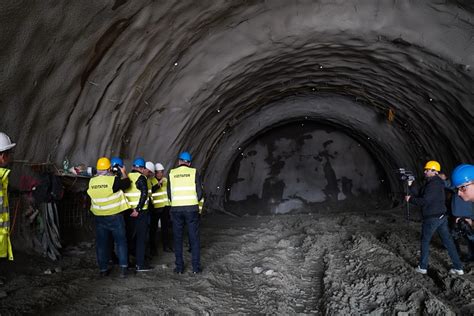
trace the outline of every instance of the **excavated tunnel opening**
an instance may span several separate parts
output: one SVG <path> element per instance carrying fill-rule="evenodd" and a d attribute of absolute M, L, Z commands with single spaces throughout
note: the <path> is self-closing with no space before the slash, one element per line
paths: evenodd
<path fill-rule="evenodd" d="M 388 208 L 392 205 L 390 188 L 385 171 L 376 158 L 359 142 L 363 137 L 358 137 L 359 141 L 334 127 L 310 121 L 307 116 L 305 120 L 289 122 L 273 127 L 249 141 L 247 145 L 238 148 L 238 154 L 230 169 L 227 180 L 224 208 L 234 214 L 243 215 L 265 215 L 276 214 L 315 213 L 328 210 L 332 212 Z M 370 137 L 363 140 L 370 142 Z"/>

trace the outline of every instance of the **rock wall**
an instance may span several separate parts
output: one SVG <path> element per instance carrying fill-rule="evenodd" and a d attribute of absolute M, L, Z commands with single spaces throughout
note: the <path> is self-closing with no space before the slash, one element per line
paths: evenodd
<path fill-rule="evenodd" d="M 93 164 L 100 155 L 122 155 L 128 162 L 137 155 L 172 166 L 179 151 L 185 149 L 194 154 L 196 166 L 203 171 L 209 207 L 222 209 L 225 185 L 231 162 L 239 155 L 239 147 L 284 121 L 308 119 L 323 124 L 331 123 L 360 141 L 386 172 L 391 188 L 397 187 L 397 181 L 389 170 L 400 165 L 419 169 L 427 159 L 437 159 L 448 172 L 460 161 L 473 161 L 472 149 L 474 130 L 473 118 L 474 6 L 471 1 L 345 1 L 339 0 L 301 1 L 134 1 L 118 0 L 93 2 L 28 1 L 4 2 L 0 3 L 0 62 L 3 68 L 0 78 L 0 106 L 2 110 L 2 128 L 17 142 L 16 159 L 61 162 L 67 155 L 72 161 Z M 339 100 L 337 105 L 332 106 L 332 97 Z"/>

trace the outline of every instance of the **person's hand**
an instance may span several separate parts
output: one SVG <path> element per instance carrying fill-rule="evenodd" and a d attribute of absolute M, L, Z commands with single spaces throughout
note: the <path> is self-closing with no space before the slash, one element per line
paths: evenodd
<path fill-rule="evenodd" d="M 447 178 L 447 176 L 443 173 L 439 173 L 438 175 L 442 180 L 446 180 Z"/>
<path fill-rule="evenodd" d="M 408 186 L 411 186 L 413 184 L 413 180 L 409 180 L 408 182 Z"/>
<path fill-rule="evenodd" d="M 472 219 L 468 218 L 463 219 L 470 224 L 472 227 Z"/>
<path fill-rule="evenodd" d="M 412 196 L 407 195 L 409 196 L 405 196 L 405 201 L 408 202 L 409 202 L 409 201 L 411 197 Z"/>
<path fill-rule="evenodd" d="M 138 217 L 139 213 L 136 209 L 133 209 L 132 214 L 131 212 L 130 217 L 135 217 L 133 218 Z"/>

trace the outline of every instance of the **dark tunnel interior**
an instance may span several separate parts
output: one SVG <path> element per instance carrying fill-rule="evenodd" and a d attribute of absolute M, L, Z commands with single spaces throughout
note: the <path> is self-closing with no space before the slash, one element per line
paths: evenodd
<path fill-rule="evenodd" d="M 473 122 L 473 5 L 467 1 L 426 2 L 370 1 L 277 1 L 203 2 L 107 1 L 99 3 L 37 3 L 33 5 L 20 1 L 1 5 L 4 28 L 1 33 L 4 72 L 0 79 L 3 115 L 2 128 L 19 144 L 14 155 L 20 161 L 62 163 L 67 157 L 72 163 L 93 165 L 99 155 L 121 155 L 129 163 L 136 155 L 164 163 L 167 168 L 173 167 L 178 151 L 187 150 L 194 154 L 194 163 L 202 172 L 209 209 L 222 210 L 226 203 L 252 195 L 248 184 L 242 194 L 237 193 L 238 161 L 231 167 L 241 148 L 258 145 L 258 138 L 283 128 L 282 123 L 310 121 L 327 126 L 342 141 L 343 134 L 354 144 L 359 143 L 375 163 L 369 182 L 384 178 L 383 190 L 401 191 L 400 184 L 393 170 L 401 166 L 418 171 L 426 160 L 437 159 L 448 172 L 459 162 L 472 160 Z M 351 180 L 352 171 L 339 169 L 336 173 L 340 192 L 343 179 Z M 278 199 L 289 203 L 288 196 L 306 200 L 301 194 L 287 192 Z M 279 160 L 274 152 L 261 159 Z M 271 172 L 259 179 L 260 183 L 275 175 Z M 231 183 L 232 191 L 229 196 L 226 189 Z M 239 168 L 248 168 L 242 159 Z M 265 186 L 254 183 L 259 191 Z"/>
<path fill-rule="evenodd" d="M 354 139 L 336 127 L 330 127 L 308 120 L 307 116 L 304 120 L 291 122 L 274 127 L 261 135 L 256 136 L 247 146 L 241 148 L 230 170 L 226 187 L 225 208 L 235 214 L 243 215 L 248 214 L 256 215 L 318 212 L 322 210 L 358 210 L 386 208 L 391 207 L 389 196 L 390 189 L 383 169 L 364 147 Z"/>

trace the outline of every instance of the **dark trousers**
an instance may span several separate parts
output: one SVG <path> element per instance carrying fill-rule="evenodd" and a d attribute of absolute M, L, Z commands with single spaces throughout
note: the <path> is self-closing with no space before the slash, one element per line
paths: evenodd
<path fill-rule="evenodd" d="M 423 269 L 427 269 L 428 265 L 429 253 L 429 248 L 430 242 L 435 232 L 439 232 L 438 233 L 443 243 L 447 250 L 452 262 L 455 269 L 462 269 L 462 265 L 454 243 L 449 231 L 447 219 L 447 216 L 443 216 L 441 219 L 437 217 L 433 218 L 424 219 L 422 225 L 421 255 L 419 267 Z"/>
<path fill-rule="evenodd" d="M 96 230 L 96 249 L 97 259 L 100 271 L 106 271 L 108 268 L 108 262 L 110 258 L 110 250 L 111 241 L 110 237 L 112 236 L 115 243 L 120 267 L 127 267 L 128 263 L 127 241 L 125 225 L 124 219 L 122 214 L 115 214 L 117 215 L 103 216 L 95 216 Z"/>
<path fill-rule="evenodd" d="M 183 233 L 185 224 L 187 225 L 192 257 L 192 265 L 193 271 L 201 271 L 200 256 L 200 242 L 199 229 L 200 223 L 198 211 L 188 211 L 177 211 L 172 208 L 171 211 L 171 216 L 173 224 L 174 249 L 175 255 L 175 263 L 177 271 L 184 271 L 183 250 Z"/>
<path fill-rule="evenodd" d="M 157 251 L 157 241 L 158 221 L 161 221 L 161 236 L 163 247 L 163 249 L 170 248 L 171 244 L 170 235 L 170 227 L 171 223 L 170 216 L 170 207 L 166 205 L 166 207 L 154 209 L 150 211 L 150 231 L 149 229 L 150 234 L 149 239 L 150 249 L 152 253 Z"/>
<path fill-rule="evenodd" d="M 129 248 L 129 253 L 135 255 L 136 261 L 136 265 L 140 267 L 145 266 L 145 252 L 147 239 L 148 235 L 149 215 L 149 211 L 141 211 L 137 217 L 130 217 L 131 210 L 125 213 L 127 218 L 127 236 Z"/>

